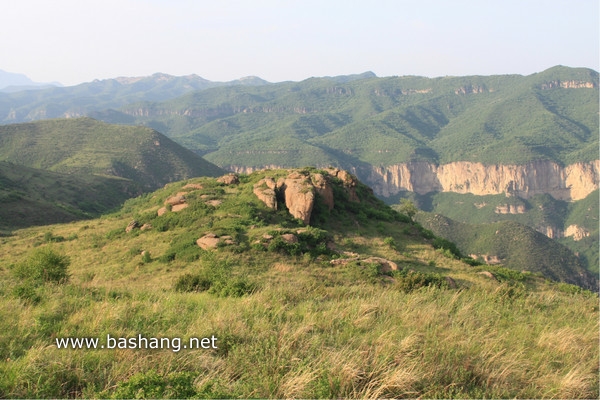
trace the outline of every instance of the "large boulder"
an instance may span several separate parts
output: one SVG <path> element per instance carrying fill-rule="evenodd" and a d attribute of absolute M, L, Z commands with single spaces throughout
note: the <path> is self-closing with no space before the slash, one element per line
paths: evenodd
<path fill-rule="evenodd" d="M 324 203 L 330 211 L 334 208 L 334 196 L 333 189 L 329 181 L 326 177 L 321 174 L 317 173 L 317 174 L 312 175 L 311 179 L 314 187 L 316 191 L 319 195 Z"/>
<path fill-rule="evenodd" d="M 164 203 L 166 205 L 170 205 L 172 206 L 186 203 L 185 192 L 179 192 L 177 194 L 166 199 Z"/>
<path fill-rule="evenodd" d="M 211 233 L 206 233 L 203 237 L 199 238 L 196 242 L 198 246 L 205 250 L 210 250 L 208 249 L 216 248 L 220 240 L 215 234 Z"/>
<path fill-rule="evenodd" d="M 377 257 L 372 257 L 374 256 L 361 260 L 361 262 L 372 264 L 376 264 L 380 265 L 380 272 L 385 273 L 398 270 L 398 265 L 394 262 L 383 258 Z"/>
<path fill-rule="evenodd" d="M 137 228 L 140 226 L 138 221 L 134 220 L 132 220 L 127 226 L 125 230 L 128 233 Z"/>
<path fill-rule="evenodd" d="M 222 176 L 218 178 L 217 179 L 218 182 L 223 183 L 226 185 L 230 185 L 237 184 L 239 183 L 239 179 L 238 175 L 234 173 L 230 173 L 230 174 Z"/>
<path fill-rule="evenodd" d="M 329 168 L 325 170 L 332 176 L 337 178 L 341 180 L 345 189 L 348 194 L 350 201 L 357 202 L 361 202 L 356 192 L 356 187 L 358 183 L 358 179 L 346 171 L 335 168 Z"/>
<path fill-rule="evenodd" d="M 172 212 L 178 212 L 188 207 L 189 206 L 187 203 L 183 203 L 181 204 L 177 204 L 172 206 L 171 209 Z"/>
<path fill-rule="evenodd" d="M 310 180 L 306 176 L 296 173 L 291 173 L 284 181 L 281 187 L 284 195 L 286 206 L 291 214 L 296 218 L 301 219 L 305 224 L 309 223 L 315 200 L 315 188 Z"/>
<path fill-rule="evenodd" d="M 327 174 L 292 171 L 285 177 L 281 177 L 276 181 L 269 177 L 262 179 L 255 184 L 253 191 L 256 196 L 270 208 L 277 210 L 277 194 L 284 198 L 285 204 L 291 215 L 301 220 L 306 224 L 309 224 L 315 202 L 319 198 L 327 207 L 330 212 L 335 206 L 333 186 L 331 181 L 332 177 L 339 179 L 347 193 L 350 200 L 356 202 L 360 201 L 356 192 L 358 181 L 354 176 L 342 170 L 331 168 L 327 170 Z"/>
<path fill-rule="evenodd" d="M 274 210 L 277 210 L 277 203 L 276 194 L 275 190 L 277 186 L 275 181 L 271 178 L 267 177 L 267 178 L 262 179 L 255 184 L 253 188 L 253 193 L 268 207 Z"/>

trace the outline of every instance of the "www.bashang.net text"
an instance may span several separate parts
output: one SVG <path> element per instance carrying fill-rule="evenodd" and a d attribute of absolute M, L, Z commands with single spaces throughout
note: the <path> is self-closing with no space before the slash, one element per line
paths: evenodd
<path fill-rule="evenodd" d="M 114 337 L 107 333 L 105 342 L 101 343 L 99 337 L 72 337 L 56 338 L 55 342 L 58 349 L 158 349 L 169 349 L 174 352 L 178 352 L 183 349 L 218 349 L 217 344 L 218 339 L 214 336 L 201 338 L 194 337 L 184 340 L 180 338 L 156 337 L 146 337 L 140 334 L 132 337 Z"/>

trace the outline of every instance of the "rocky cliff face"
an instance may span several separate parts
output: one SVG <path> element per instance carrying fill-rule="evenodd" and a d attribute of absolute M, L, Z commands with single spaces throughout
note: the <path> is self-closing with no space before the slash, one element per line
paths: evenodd
<path fill-rule="evenodd" d="M 551 161 L 537 161 L 522 165 L 485 165 L 480 163 L 460 161 L 437 166 L 427 162 L 413 162 L 398 164 L 386 167 L 375 167 L 366 171 L 356 171 L 358 176 L 364 175 L 364 181 L 371 186 L 378 195 L 385 197 L 404 191 L 412 191 L 421 194 L 432 192 L 445 192 L 468 193 L 479 195 L 504 194 L 510 196 L 514 195 L 526 199 L 537 194 L 546 193 L 559 200 L 574 201 L 582 199 L 597 188 L 600 174 L 600 160 L 589 162 L 580 162 L 563 167 Z"/>

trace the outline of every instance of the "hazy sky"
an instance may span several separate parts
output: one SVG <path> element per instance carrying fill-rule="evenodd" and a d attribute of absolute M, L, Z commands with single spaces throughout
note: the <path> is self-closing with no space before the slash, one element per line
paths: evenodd
<path fill-rule="evenodd" d="M 599 0 L 315 0 L 290 1 L 280 0 L 99 0 L 0 0 L 0 69 L 24 74 L 38 82 L 58 81 L 67 85 L 120 76 L 141 76 L 159 72 L 175 75 L 197 74 L 212 81 L 225 81 L 255 75 L 272 82 L 305 79 L 309 77 L 358 73 L 370 70 L 379 76 L 404 75 L 442 76 L 449 75 L 531 74 L 558 64 L 576 67 L 588 67 L 598 70 L 600 57 Z"/>

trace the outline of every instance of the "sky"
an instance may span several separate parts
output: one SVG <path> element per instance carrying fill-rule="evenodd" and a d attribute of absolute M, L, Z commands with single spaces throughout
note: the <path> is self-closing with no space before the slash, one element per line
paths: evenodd
<path fill-rule="evenodd" d="M 227 81 L 246 76 L 258 76 L 270 82 L 299 81 L 310 77 L 344 75 L 371 71 L 380 76 L 418 75 L 431 77 L 453 75 L 532 74 L 556 65 L 600 69 L 600 2 L 596 0 L 303 0 L 51 0 L 0 0 L 0 70 L 24 74 L 36 82 L 57 82 L 67 85 L 122 76 L 146 76 L 158 72 L 174 75 L 196 74 L 211 81 Z"/>

